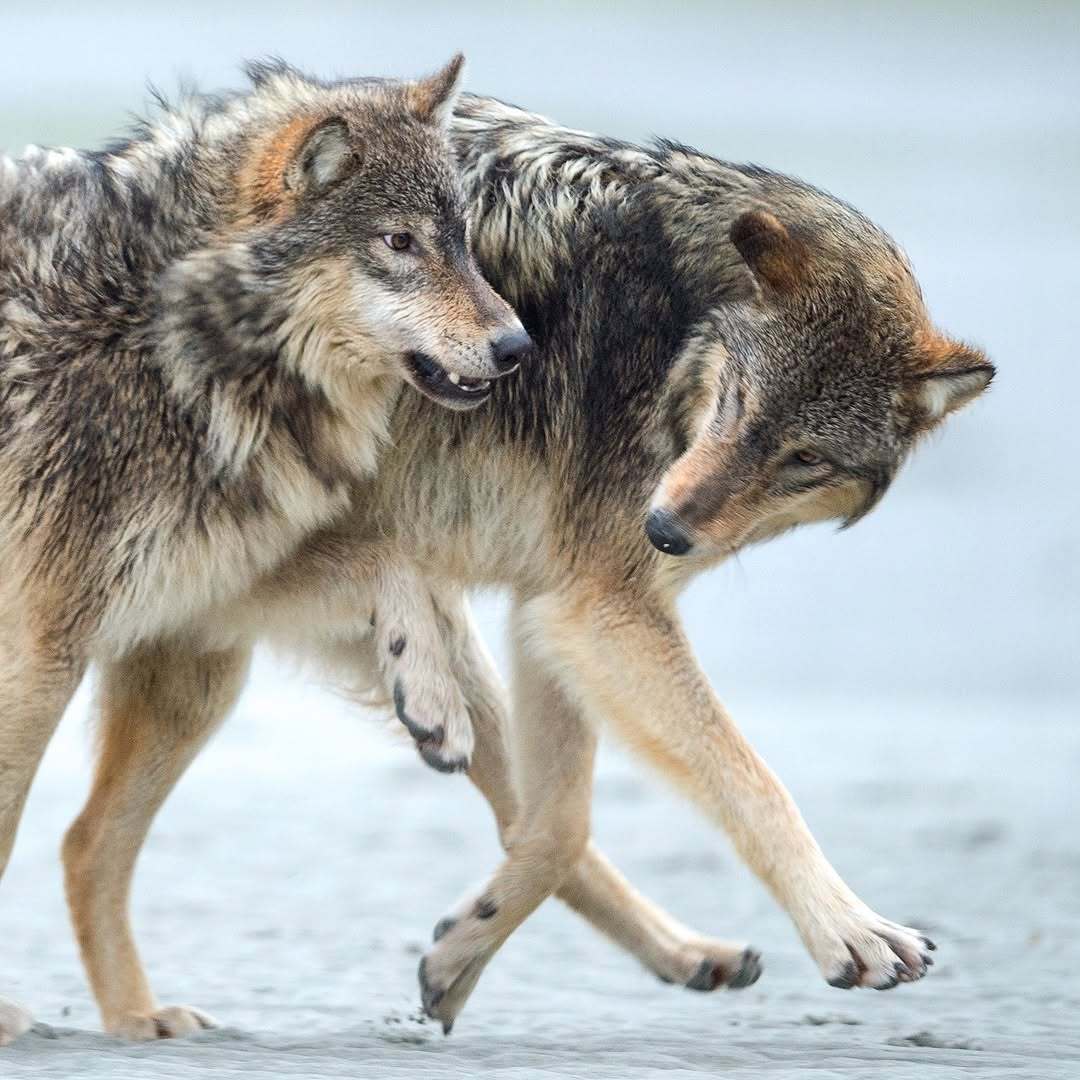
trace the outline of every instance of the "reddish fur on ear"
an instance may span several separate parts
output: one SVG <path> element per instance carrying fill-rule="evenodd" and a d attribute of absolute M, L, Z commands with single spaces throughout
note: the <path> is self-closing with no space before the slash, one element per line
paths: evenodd
<path fill-rule="evenodd" d="M 971 401 L 986 389 L 996 373 L 993 365 L 981 350 L 967 344 L 953 341 L 929 330 L 917 341 L 918 353 L 917 366 L 910 378 L 911 391 L 927 425 L 932 424 Z"/>
<path fill-rule="evenodd" d="M 796 286 L 805 272 L 806 254 L 804 246 L 794 238 L 778 218 L 766 210 L 755 209 L 741 213 L 733 223 L 729 232 L 732 242 L 757 278 L 763 283 L 778 291 L 786 291 Z"/>
<path fill-rule="evenodd" d="M 407 93 L 410 106 L 421 119 L 428 120 L 441 125 L 447 123 L 457 95 L 465 61 L 464 55 L 460 52 L 455 54 L 445 66 L 434 74 L 418 81 L 409 87 Z"/>
<path fill-rule="evenodd" d="M 345 126 L 338 118 L 324 116 L 304 116 L 294 118 L 251 148 L 239 172 L 238 191 L 239 200 L 238 219 L 262 222 L 283 219 L 297 202 L 300 187 L 299 168 L 301 156 L 324 129 L 329 130 L 335 125 Z"/>

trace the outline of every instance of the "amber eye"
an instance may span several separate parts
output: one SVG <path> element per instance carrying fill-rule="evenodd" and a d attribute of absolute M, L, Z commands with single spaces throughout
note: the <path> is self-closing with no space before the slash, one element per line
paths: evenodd
<path fill-rule="evenodd" d="M 811 450 L 804 449 L 793 453 L 789 459 L 790 462 L 809 467 L 822 465 L 825 459 L 819 454 Z"/>
<path fill-rule="evenodd" d="M 407 232 L 398 232 L 400 233 L 388 234 L 383 237 L 384 242 L 393 250 L 397 252 L 403 252 L 409 250 L 412 245 L 413 241 L 412 235 Z"/>

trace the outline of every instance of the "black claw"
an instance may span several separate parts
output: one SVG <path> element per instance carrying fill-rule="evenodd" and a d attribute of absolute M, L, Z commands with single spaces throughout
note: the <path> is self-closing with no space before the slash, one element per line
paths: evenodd
<path fill-rule="evenodd" d="M 434 989 L 428 981 L 426 973 L 426 957 L 420 959 L 418 970 L 418 980 L 420 985 L 422 1006 L 425 1013 L 433 1018 L 437 1018 L 435 1010 L 444 995 L 444 991 Z"/>
<path fill-rule="evenodd" d="M 466 771 L 470 762 L 464 758 L 459 758 L 448 760 L 440 756 L 439 751 L 443 738 L 443 729 L 441 725 L 432 734 L 431 739 L 418 742 L 418 750 L 423 760 L 438 772 L 448 774 Z"/>
<path fill-rule="evenodd" d="M 897 986 L 900 980 L 895 976 L 885 982 L 874 986 L 874 990 L 883 991 L 891 989 Z"/>
<path fill-rule="evenodd" d="M 442 1029 L 444 1037 L 450 1035 L 454 1026 L 454 1020 L 443 1020 Z"/>
<path fill-rule="evenodd" d="M 716 987 L 715 966 L 711 960 L 705 958 L 695 972 L 685 984 L 686 988 L 703 992 L 710 992 Z"/>
<path fill-rule="evenodd" d="M 476 902 L 475 911 L 475 917 L 481 920 L 486 920 L 494 917 L 498 913 L 498 908 L 495 902 L 488 898 L 482 898 Z"/>
<path fill-rule="evenodd" d="M 742 989 L 755 983 L 761 975 L 762 969 L 760 954 L 755 949 L 747 948 L 742 952 L 738 970 L 726 981 L 722 978 L 724 967 L 708 959 L 702 961 L 692 977 L 684 984 L 687 988 L 703 992 L 709 992 L 724 984 L 731 989 Z"/>
<path fill-rule="evenodd" d="M 937 947 L 935 943 L 928 938 L 924 936 L 921 939 L 924 944 L 928 950 L 932 951 L 936 951 Z"/>
<path fill-rule="evenodd" d="M 441 919 L 434 928 L 433 933 L 433 942 L 436 943 L 457 924 L 457 920 L 448 916 Z"/>
<path fill-rule="evenodd" d="M 845 966 L 841 975 L 828 980 L 828 985 L 841 989 L 850 989 L 857 985 L 860 975 L 858 967 L 854 961 L 849 961 Z"/>
<path fill-rule="evenodd" d="M 432 738 L 432 732 L 418 724 L 410 717 L 405 708 L 405 694 L 399 678 L 394 684 L 393 691 L 393 699 L 395 710 L 400 721 L 418 744 Z"/>
<path fill-rule="evenodd" d="M 762 972 L 761 955 L 755 950 L 748 948 L 743 951 L 740 960 L 740 967 L 728 984 L 731 989 L 742 989 L 754 984 L 759 978 Z"/>
<path fill-rule="evenodd" d="M 405 649 L 406 641 L 405 637 L 400 635 L 394 637 L 389 641 L 388 648 L 391 655 L 396 658 L 400 657 Z"/>

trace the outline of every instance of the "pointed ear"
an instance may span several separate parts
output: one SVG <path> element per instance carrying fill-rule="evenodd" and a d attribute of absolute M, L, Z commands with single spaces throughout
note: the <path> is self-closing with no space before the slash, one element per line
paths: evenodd
<path fill-rule="evenodd" d="M 732 242 L 761 285 L 777 291 L 785 291 L 794 288 L 805 273 L 807 253 L 803 244 L 795 239 L 781 221 L 768 211 L 755 209 L 743 212 L 733 222 L 729 233 Z"/>
<path fill-rule="evenodd" d="M 350 141 L 347 125 L 341 118 L 335 117 L 323 121 L 311 129 L 303 139 L 286 167 L 283 179 L 286 190 L 300 194 L 323 192 L 345 177 L 357 164 L 357 155 Z"/>
<path fill-rule="evenodd" d="M 933 367 L 912 377 L 911 390 L 926 424 L 934 424 L 971 401 L 986 389 L 995 375 L 995 369 L 980 350 L 961 344 L 950 344 L 949 349 L 936 356 Z"/>
<path fill-rule="evenodd" d="M 462 53 L 457 53 L 440 71 L 411 85 L 408 91 L 409 103 L 419 118 L 441 127 L 447 127 L 449 123 L 457 97 L 460 91 L 465 59 Z"/>

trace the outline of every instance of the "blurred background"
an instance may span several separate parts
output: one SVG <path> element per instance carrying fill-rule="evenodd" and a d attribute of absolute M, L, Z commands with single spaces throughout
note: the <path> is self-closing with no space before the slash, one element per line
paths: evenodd
<path fill-rule="evenodd" d="M 1032 698 L 1076 693 L 1080 565 L 1076 472 L 1080 307 L 1075 301 L 1080 163 L 1080 11 L 1075 3 L 730 4 L 700 2 L 659 9 L 649 3 L 316 3 L 303 8 L 273 1 L 155 5 L 117 1 L 103 4 L 42 3 L 4 13 L 5 64 L 0 69 L 0 147 L 15 153 L 27 142 L 95 147 L 122 131 L 129 114 L 149 109 L 148 81 L 170 93 L 185 79 L 205 88 L 239 85 L 241 58 L 277 54 L 317 74 L 419 74 L 462 47 L 468 55 L 467 88 L 500 96 L 572 125 L 634 139 L 667 134 L 731 160 L 751 160 L 799 175 L 854 203 L 895 235 L 913 258 L 932 311 L 944 329 L 984 346 L 1000 369 L 993 391 L 921 452 L 873 517 L 847 536 L 811 531 L 750 554 L 693 588 L 686 610 L 700 646 L 731 693 L 746 688 L 973 694 L 1022 693 Z"/>
<path fill-rule="evenodd" d="M 748 553 L 691 586 L 683 605 L 690 633 L 720 696 L 790 786 L 844 870 L 893 918 L 938 923 L 961 943 L 958 967 L 976 1037 L 1035 1020 L 1002 991 L 980 1012 L 978 990 L 1012 975 L 993 955 L 1002 935 L 1024 941 L 1050 1001 L 1074 1009 L 1080 874 L 1080 845 L 1070 825 L 1080 812 L 1080 508 L 1077 497 L 1080 287 L 1080 6 L 1062 3 L 509 3 L 128 3 L 6 5 L 2 18 L 0 147 L 17 154 L 26 142 L 97 147 L 150 105 L 149 82 L 169 93 L 185 80 L 206 88 L 240 85 L 239 61 L 274 53 L 318 74 L 421 74 L 464 49 L 468 85 L 574 125 L 636 140 L 668 134 L 718 156 L 792 172 L 849 200 L 890 231 L 909 252 L 939 326 L 984 348 L 999 368 L 992 390 L 922 447 L 873 516 L 846 534 L 813 528 Z M 312 1024 L 346 1025 L 344 999 L 384 1001 L 362 976 L 388 937 L 411 949 L 444 907 L 497 857 L 481 806 L 463 782 L 432 777 L 396 742 L 304 678 L 263 657 L 234 721 L 182 784 L 152 839 L 137 909 L 162 937 L 157 960 L 190 997 L 238 992 L 222 959 L 254 904 L 298 971 L 251 1001 L 195 1001 L 249 1025 L 280 1030 L 286 1003 L 303 997 Z M 712 829 L 633 764 L 608 750 L 599 769 L 596 830 L 640 883 L 720 934 L 753 933 L 779 956 L 780 977 L 751 991 L 743 1022 L 769 1028 L 778 992 L 795 1024 L 819 990 L 791 932 Z M 79 1024 L 92 1025 L 55 889 L 55 842 L 85 790 L 85 689 L 48 757 L 0 903 L 0 943 L 20 940 L 32 904 L 35 956 L 58 957 L 44 966 L 16 952 L 14 989 L 56 1011 L 71 998 Z M 513 940 L 471 1007 L 497 1028 L 528 971 L 532 1004 L 558 1025 L 572 1012 L 537 986 L 535 958 L 546 947 L 564 968 L 591 950 L 598 1001 L 636 979 L 642 1022 L 689 1006 L 652 988 L 592 935 L 547 908 Z M 359 874 L 372 883 L 348 912 L 349 925 L 370 926 L 370 942 L 339 964 L 337 932 L 312 926 L 305 898 L 339 896 Z M 900 993 L 919 1026 L 917 998 L 939 1019 L 957 1001 L 943 981 Z M 479 599 L 483 632 L 501 659 L 502 609 L 498 596 Z M 393 946 L 385 971 L 405 1011 L 412 988 Z M 186 889 L 193 921 L 165 912 Z M 266 906 L 267 873 L 282 887 L 281 908 Z M 401 897 L 423 895 L 402 917 Z"/>

